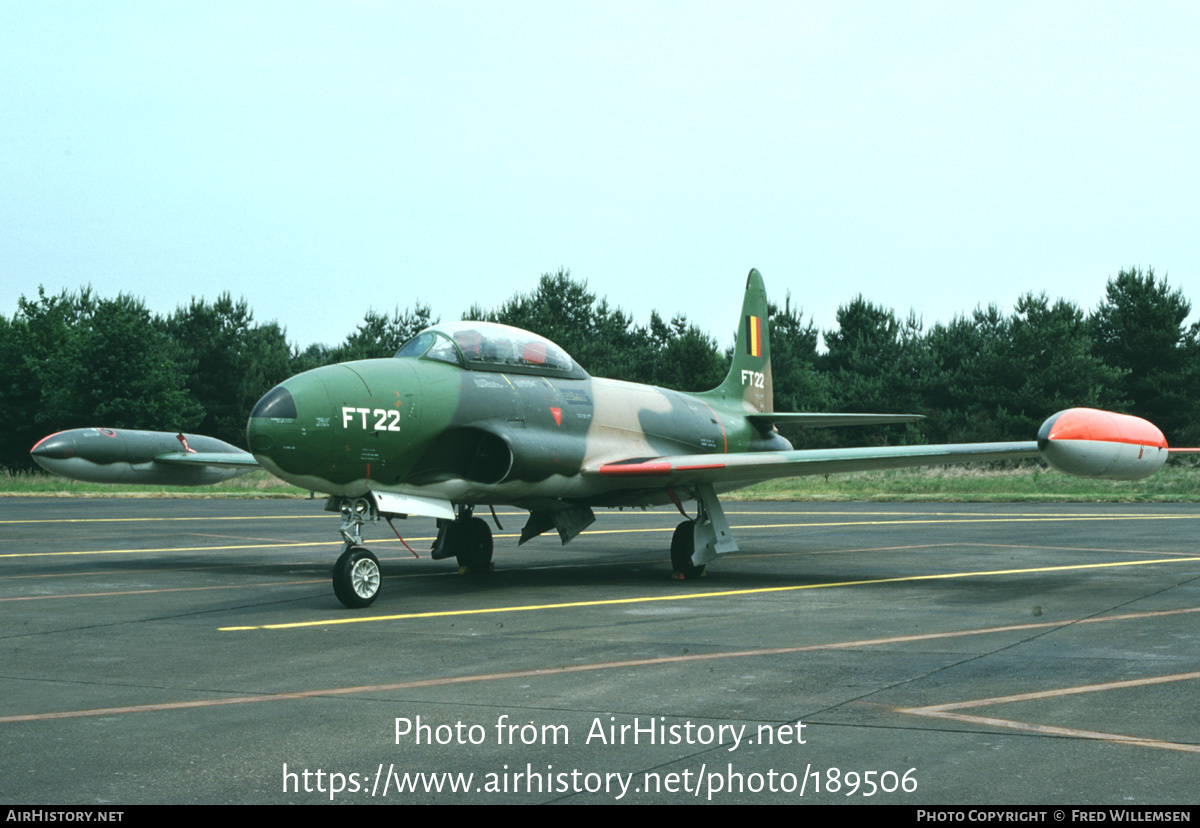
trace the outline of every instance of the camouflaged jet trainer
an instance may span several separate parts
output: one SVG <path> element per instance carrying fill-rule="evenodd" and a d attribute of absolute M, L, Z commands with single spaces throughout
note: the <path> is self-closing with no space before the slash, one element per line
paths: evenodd
<path fill-rule="evenodd" d="M 439 529 L 431 554 L 434 559 L 455 558 L 463 570 L 489 571 L 494 547 L 488 522 L 472 514 L 477 507 L 512 506 L 530 511 L 520 543 L 554 528 L 565 545 L 594 520 L 593 508 L 661 505 L 695 500 L 698 516 L 681 521 L 671 540 L 670 559 L 678 577 L 699 576 L 711 560 L 738 549 L 716 494 L 771 478 L 862 470 L 1043 456 L 1055 468 L 1079 476 L 1137 480 L 1156 471 L 1171 453 L 1159 429 L 1140 418 L 1086 409 L 1060 411 L 1043 423 L 1036 441 L 795 451 L 776 429 L 781 424 L 815 427 L 911 422 L 919 415 L 783 413 L 773 411 L 767 299 L 761 275 L 752 269 L 747 280 L 732 366 L 725 380 L 712 391 L 691 394 L 591 376 L 557 345 L 532 333 L 493 323 L 463 322 L 435 325 L 406 342 L 393 358 L 357 361 L 305 371 L 269 391 L 253 408 L 247 426 L 249 454 L 208 436 L 83 428 L 51 435 L 32 448 L 33 458 L 46 469 L 70 477 L 111 482 L 208 484 L 259 466 L 298 487 L 329 494 L 326 509 L 342 513 L 343 550 L 333 569 L 334 592 L 346 607 L 366 607 L 376 599 L 382 581 L 378 559 L 361 544 L 361 528 L 382 518 L 425 516 L 436 518 Z"/>

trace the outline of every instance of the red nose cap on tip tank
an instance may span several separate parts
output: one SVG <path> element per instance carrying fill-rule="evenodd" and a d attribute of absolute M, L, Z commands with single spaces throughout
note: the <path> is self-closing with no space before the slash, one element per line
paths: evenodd
<path fill-rule="evenodd" d="M 1135 445 L 1166 449 L 1168 444 L 1160 429 L 1148 421 L 1138 417 L 1100 410 L 1085 408 L 1072 408 L 1055 414 L 1045 422 L 1039 431 L 1038 440 L 1041 447 L 1046 440 L 1059 441 L 1081 440 Z"/>
<path fill-rule="evenodd" d="M 1044 422 L 1038 433 L 1038 447 L 1044 460 L 1056 469 L 1074 476 L 1118 480 L 1136 480 L 1149 476 L 1162 466 L 1170 453 L 1162 432 L 1155 426 L 1142 418 L 1098 410 L 1077 408 L 1059 412 Z"/>

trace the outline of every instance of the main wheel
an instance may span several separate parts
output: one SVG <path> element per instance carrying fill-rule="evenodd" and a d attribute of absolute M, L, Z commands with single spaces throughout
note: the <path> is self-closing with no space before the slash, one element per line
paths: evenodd
<path fill-rule="evenodd" d="M 462 573 L 482 574 L 492 571 L 493 543 L 491 531 L 486 521 L 480 518 L 471 518 L 457 522 L 449 528 L 454 532 L 448 540 L 454 541 L 451 547 L 456 550 L 456 559 Z"/>
<path fill-rule="evenodd" d="M 694 523 L 689 520 L 679 524 L 673 534 L 671 545 L 671 562 L 677 578 L 683 580 L 702 577 L 705 570 L 705 565 L 695 565 L 692 561 L 695 543 L 694 538 Z"/>
<path fill-rule="evenodd" d="M 378 560 L 374 554 L 364 547 L 355 546 L 349 548 L 338 558 L 333 570 L 333 586 L 336 597 L 347 608 L 359 608 L 369 606 L 378 595 L 381 585 L 381 573 Z"/>

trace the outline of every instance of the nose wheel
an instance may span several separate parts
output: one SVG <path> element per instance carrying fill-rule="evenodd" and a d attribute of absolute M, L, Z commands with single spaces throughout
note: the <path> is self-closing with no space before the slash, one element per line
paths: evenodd
<path fill-rule="evenodd" d="M 347 608 L 359 608 L 369 606 L 378 595 L 381 584 L 381 573 L 378 558 L 371 552 L 362 546 L 349 546 L 341 555 L 335 564 L 333 572 L 333 586 L 336 597 Z"/>

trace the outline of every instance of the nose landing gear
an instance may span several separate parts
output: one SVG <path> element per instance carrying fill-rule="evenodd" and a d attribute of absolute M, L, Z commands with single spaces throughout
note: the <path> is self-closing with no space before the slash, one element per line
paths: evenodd
<path fill-rule="evenodd" d="M 380 590 L 382 577 L 378 558 L 361 544 L 361 528 L 363 524 L 379 521 L 378 509 L 367 497 L 341 501 L 340 512 L 344 521 L 339 531 L 345 541 L 342 553 L 335 563 L 332 576 L 334 592 L 339 601 L 348 608 L 363 608 L 374 602 Z"/>

